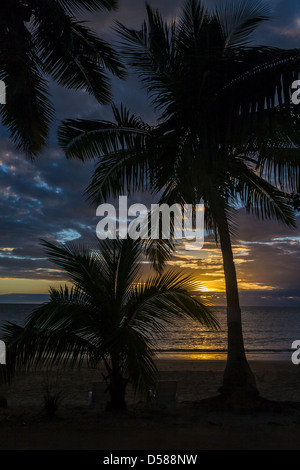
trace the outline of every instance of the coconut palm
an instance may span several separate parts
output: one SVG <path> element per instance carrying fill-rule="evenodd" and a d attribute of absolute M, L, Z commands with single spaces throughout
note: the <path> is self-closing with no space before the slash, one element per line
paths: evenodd
<path fill-rule="evenodd" d="M 123 43 L 122 49 L 130 66 L 137 72 L 148 92 L 159 118 L 155 126 L 148 125 L 123 107 L 114 109 L 115 122 L 72 120 L 63 122 L 59 132 L 59 141 L 68 158 L 78 158 L 84 161 L 97 158 L 93 179 L 87 190 L 88 197 L 97 203 L 128 190 L 148 190 L 166 203 L 204 203 L 207 228 L 214 232 L 222 252 L 226 287 L 228 327 L 228 353 L 222 391 L 225 398 L 234 403 L 243 396 L 256 397 L 258 393 L 254 376 L 245 355 L 237 278 L 231 242 L 235 226 L 235 210 L 242 207 L 262 218 L 275 218 L 290 227 L 295 227 L 295 218 L 289 202 L 288 192 L 296 189 L 299 184 L 299 113 L 291 101 L 291 87 L 300 66 L 300 51 L 250 45 L 250 41 L 255 28 L 268 18 L 265 4 L 259 1 L 224 2 L 215 10 L 209 12 L 199 0 L 188 0 L 179 19 L 169 22 L 165 21 L 159 12 L 147 6 L 148 20 L 138 32 L 118 23 L 117 29 Z"/>
<path fill-rule="evenodd" d="M 161 276 L 154 274 L 143 279 L 141 275 L 141 262 L 144 258 L 145 249 L 139 241 L 129 240 L 112 240 L 100 241 L 91 249 L 74 245 L 62 246 L 44 242 L 49 259 L 59 267 L 65 270 L 72 285 L 50 290 L 50 298 L 47 303 L 37 308 L 30 316 L 24 328 L 8 323 L 3 328 L 3 337 L 7 346 L 7 366 L 10 373 L 18 367 L 35 367 L 43 365 L 71 365 L 80 364 L 84 358 L 95 367 L 101 362 L 105 364 L 110 397 L 110 408 L 115 409 L 125 408 L 125 392 L 127 383 L 131 383 L 137 392 L 143 393 L 153 385 L 156 375 L 154 348 L 155 342 L 168 325 L 173 324 L 177 320 L 194 320 L 212 328 L 218 327 L 218 323 L 208 307 L 203 304 L 193 295 L 196 286 L 194 278 L 168 270 Z"/>
<path fill-rule="evenodd" d="M 32 157 L 38 154 L 44 146 L 53 117 L 53 109 L 48 88 L 48 79 L 70 89 L 82 89 L 93 95 L 101 103 L 107 103 L 111 100 L 110 81 L 107 71 L 122 77 L 123 73 L 117 53 L 104 41 L 96 36 L 82 21 L 78 21 L 75 16 L 84 11 L 111 10 L 117 6 L 117 0 L 42 0 L 12 0 L 0 3 L 0 79 L 6 83 L 6 105 L 0 106 L 0 113 L 3 123 L 9 130 L 10 135 L 17 147 Z"/>

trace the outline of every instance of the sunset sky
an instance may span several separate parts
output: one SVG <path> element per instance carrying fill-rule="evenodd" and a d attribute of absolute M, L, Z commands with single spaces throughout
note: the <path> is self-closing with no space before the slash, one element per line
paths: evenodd
<path fill-rule="evenodd" d="M 34 162 L 26 160 L 23 154 L 17 151 L 8 138 L 6 129 L 0 124 L 0 302 L 38 302 L 46 300 L 49 287 L 66 282 L 64 274 L 48 262 L 40 245 L 40 239 L 63 242 L 71 240 L 82 241 L 94 236 L 97 224 L 96 209 L 85 201 L 83 192 L 89 182 L 94 163 L 85 164 L 75 161 L 67 160 L 57 144 L 56 135 L 57 126 L 62 119 L 70 118 L 111 119 L 111 106 L 101 106 L 91 97 L 83 92 L 72 92 L 51 84 L 51 90 L 56 108 L 56 120 L 46 149 Z M 300 305 L 300 231 L 287 229 L 276 222 L 260 222 L 241 210 L 236 213 L 236 233 L 233 243 L 242 305 Z M 224 282 L 220 251 L 216 246 L 213 238 L 206 237 L 203 249 L 199 251 L 178 250 L 172 260 L 170 265 L 187 269 L 197 276 L 206 296 L 219 304 L 224 304 Z M 285 48 L 300 48 L 300 0 L 268 0 L 274 19 L 266 23 L 259 30 L 254 38 L 255 42 Z M 126 26 L 138 28 L 145 17 L 145 2 L 140 0 L 120 0 L 118 12 L 85 16 L 94 30 L 102 37 L 112 42 L 117 39 L 111 28 L 114 19 L 120 19 Z M 153 123 L 155 119 L 148 101 L 136 78 L 131 75 L 125 80 L 113 79 L 114 100 L 117 105 L 122 102 L 146 121 Z M 149 0 L 150 5 L 157 7 L 168 17 L 175 16 L 182 2 L 177 0 Z M 148 203 L 150 197 L 138 194 L 132 202 Z"/>

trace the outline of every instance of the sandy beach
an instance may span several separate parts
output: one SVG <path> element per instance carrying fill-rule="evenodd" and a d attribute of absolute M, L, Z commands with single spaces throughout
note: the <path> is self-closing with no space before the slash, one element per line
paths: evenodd
<path fill-rule="evenodd" d="M 101 373 L 97 370 L 87 369 L 59 371 L 49 373 L 43 372 L 32 372 L 26 375 L 20 374 L 10 386 L 3 390 L 8 402 L 7 409 L 0 409 L 0 450 L 172 450 L 300 450 L 300 368 L 287 361 L 249 361 L 256 376 L 259 390 L 262 397 L 281 402 L 291 402 L 290 406 L 267 411 L 237 412 L 217 411 L 204 406 L 200 400 L 217 395 L 217 389 L 221 385 L 225 362 L 221 360 L 159 359 L 158 364 L 161 379 L 178 381 L 178 399 L 175 406 L 164 410 L 151 407 L 142 402 L 129 391 L 128 396 L 128 411 L 124 413 L 113 413 L 105 411 L 100 407 L 89 406 L 89 393 L 93 381 L 101 379 Z M 45 416 L 43 405 L 43 397 L 47 385 L 61 392 L 61 402 L 55 418 L 50 419 Z"/>

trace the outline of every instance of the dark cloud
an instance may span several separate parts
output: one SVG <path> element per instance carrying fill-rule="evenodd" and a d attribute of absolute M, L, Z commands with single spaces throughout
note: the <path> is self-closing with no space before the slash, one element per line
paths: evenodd
<path fill-rule="evenodd" d="M 300 235 L 299 226 L 300 217 L 297 217 L 298 225 L 298 229 L 290 228 L 275 220 L 262 220 L 248 213 L 243 209 L 239 210 L 235 220 L 236 222 L 234 230 L 236 240 L 247 241 L 263 241 L 270 242 L 273 238 L 286 237 L 296 237 Z"/>
<path fill-rule="evenodd" d="M 251 282 L 272 287 L 279 290 L 299 289 L 300 267 L 300 246 L 299 242 L 294 245 L 290 242 L 286 242 L 278 243 L 274 242 L 273 244 L 254 244 L 246 245 L 250 252 L 244 258 L 246 262 L 237 265 L 238 275 L 240 279 L 244 279 L 251 284 Z"/>
<path fill-rule="evenodd" d="M 300 16 L 300 5 L 298 0 L 269 0 L 271 7 L 271 19 L 261 28 L 256 36 L 257 43 L 283 48 L 296 48 L 300 47 L 300 26 L 299 22 Z"/>

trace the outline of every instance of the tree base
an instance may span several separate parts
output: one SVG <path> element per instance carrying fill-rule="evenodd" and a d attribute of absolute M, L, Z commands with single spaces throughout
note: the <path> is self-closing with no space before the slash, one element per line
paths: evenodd
<path fill-rule="evenodd" d="M 224 373 L 223 380 L 223 384 L 219 391 L 224 402 L 228 404 L 229 407 L 240 409 L 255 408 L 260 402 L 260 398 L 258 390 L 256 386 L 256 380 L 245 357 L 239 359 L 228 361 Z"/>
<path fill-rule="evenodd" d="M 223 404 L 224 408 L 230 409 L 234 411 L 253 410 L 259 408 L 262 404 L 263 400 L 256 389 L 248 386 L 243 387 L 236 387 L 229 390 L 224 390 L 222 386 L 219 390 L 220 394 L 220 402 Z"/>
<path fill-rule="evenodd" d="M 4 396 L 0 396 L 0 408 L 7 408 L 7 400 Z"/>
<path fill-rule="evenodd" d="M 108 402 L 106 406 L 106 411 L 115 412 L 122 412 L 127 411 L 127 407 L 126 403 L 116 403 Z"/>

